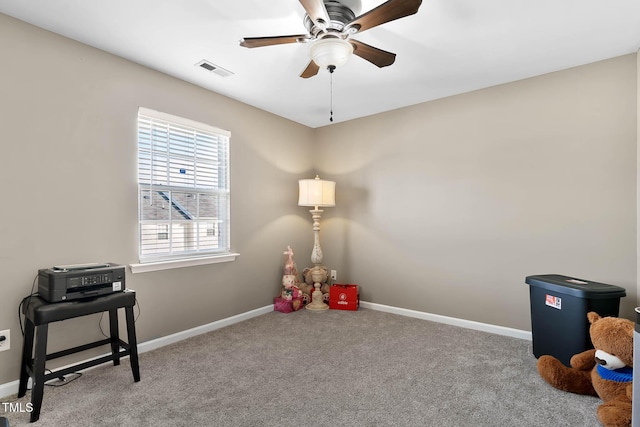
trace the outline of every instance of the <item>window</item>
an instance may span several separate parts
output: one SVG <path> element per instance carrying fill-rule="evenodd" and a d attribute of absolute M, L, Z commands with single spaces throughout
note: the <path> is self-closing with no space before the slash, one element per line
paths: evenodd
<path fill-rule="evenodd" d="M 201 123 L 140 107 L 138 115 L 138 174 L 139 196 L 139 254 L 141 262 L 162 261 L 217 254 L 226 254 L 230 252 L 229 189 L 229 145 L 230 133 Z"/>

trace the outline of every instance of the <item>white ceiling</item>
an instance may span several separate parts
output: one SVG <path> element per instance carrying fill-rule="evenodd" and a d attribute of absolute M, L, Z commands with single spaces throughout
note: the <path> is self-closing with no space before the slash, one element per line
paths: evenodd
<path fill-rule="evenodd" d="M 384 24 L 357 35 L 357 40 L 397 54 L 395 64 L 381 69 L 356 56 L 333 74 L 333 106 L 335 123 L 461 93 L 635 52 L 640 48 L 640 0 L 424 0 L 417 14 Z M 311 127 L 329 125 L 330 77 L 325 69 L 309 80 L 298 77 L 308 62 L 308 44 L 289 44 L 249 49 L 238 46 L 242 37 L 302 34 L 307 32 L 302 23 L 304 8 L 297 0 L 0 0 L 0 12 L 11 16 Z M 233 72 L 233 76 L 221 77 L 194 65 L 204 59 Z M 385 0 L 361 0 L 363 13 L 381 4 Z"/>

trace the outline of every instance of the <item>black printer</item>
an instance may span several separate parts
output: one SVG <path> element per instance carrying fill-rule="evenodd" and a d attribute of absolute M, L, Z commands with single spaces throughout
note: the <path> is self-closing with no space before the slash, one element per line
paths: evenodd
<path fill-rule="evenodd" d="M 111 263 L 93 263 L 91 264 L 63 265 L 38 270 L 38 293 L 40 297 L 49 302 L 56 302 L 74 300 L 98 296 L 125 290 L 125 266 Z"/>

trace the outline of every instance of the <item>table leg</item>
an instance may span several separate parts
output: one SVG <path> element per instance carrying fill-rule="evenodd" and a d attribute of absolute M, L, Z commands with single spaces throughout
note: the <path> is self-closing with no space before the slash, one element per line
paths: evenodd
<path fill-rule="evenodd" d="M 44 386 L 44 380 L 46 360 L 47 341 L 48 329 L 48 324 L 44 324 L 36 327 L 35 355 L 34 364 L 32 396 L 31 397 L 33 407 L 33 411 L 31 412 L 30 421 L 34 422 L 39 419 L 40 411 L 43 398 Z"/>
<path fill-rule="evenodd" d="M 25 396 L 27 390 L 28 380 L 30 376 L 27 368 L 32 362 L 33 348 L 35 327 L 31 319 L 25 318 L 25 331 L 22 354 L 22 358 L 18 396 L 19 397 Z"/>
<path fill-rule="evenodd" d="M 137 343 L 135 328 L 135 320 L 133 310 L 133 306 L 126 306 L 125 310 L 127 326 L 128 341 L 130 353 L 130 359 L 131 367 L 135 382 L 140 381 L 140 376 L 138 356 Z"/>
<path fill-rule="evenodd" d="M 111 347 L 114 367 L 120 365 L 119 348 L 119 337 L 118 316 L 117 309 L 109 310 L 110 331 Z"/>

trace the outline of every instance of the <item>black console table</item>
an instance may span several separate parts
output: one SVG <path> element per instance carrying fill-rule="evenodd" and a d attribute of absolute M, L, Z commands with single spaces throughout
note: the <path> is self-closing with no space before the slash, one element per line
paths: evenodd
<path fill-rule="evenodd" d="M 140 375 L 133 308 L 135 304 L 135 292 L 128 290 L 88 299 L 50 303 L 37 296 L 33 296 L 27 299 L 22 309 L 25 316 L 25 330 L 19 387 L 18 397 L 22 397 L 26 394 L 28 380 L 31 376 L 33 382 L 31 400 L 33 407 L 29 420 L 35 423 L 39 418 L 44 389 L 44 383 L 49 380 L 84 369 L 111 361 L 115 366 L 120 364 L 120 358 L 129 355 L 134 382 L 140 381 Z M 54 322 L 109 311 L 110 337 L 102 340 L 50 354 L 46 353 L 47 346 L 48 324 Z M 109 344 L 112 348 L 109 355 L 45 374 L 46 361 Z M 124 308 L 126 316 L 128 343 L 120 339 L 118 329 L 118 308 Z"/>

